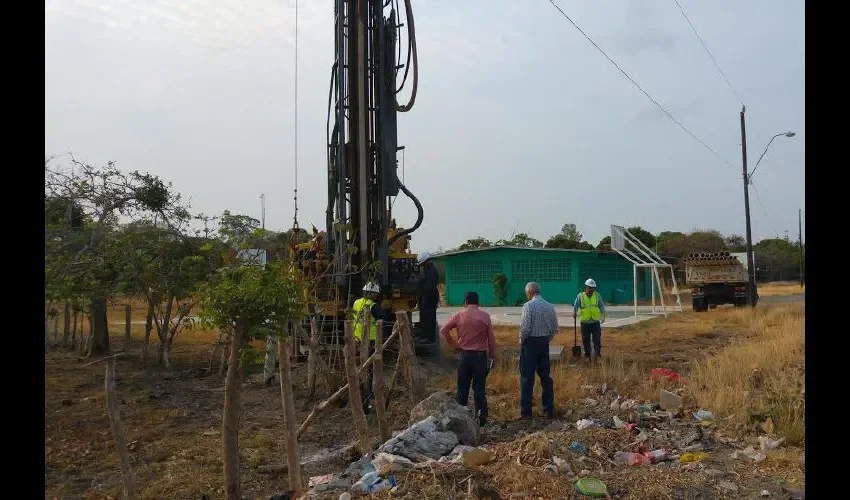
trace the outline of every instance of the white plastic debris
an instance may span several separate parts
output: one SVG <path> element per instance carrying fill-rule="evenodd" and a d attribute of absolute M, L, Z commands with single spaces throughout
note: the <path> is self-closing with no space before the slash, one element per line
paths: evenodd
<path fill-rule="evenodd" d="M 593 420 L 589 419 L 581 419 L 576 422 L 576 429 L 581 430 L 598 427 L 599 424 Z"/>
<path fill-rule="evenodd" d="M 626 422 L 622 421 L 619 417 L 615 415 L 613 418 L 614 423 L 614 427 L 618 429 L 624 428 L 626 424 Z"/>
<path fill-rule="evenodd" d="M 773 440 L 766 436 L 760 436 L 759 439 L 760 449 L 764 452 L 772 451 L 782 445 L 785 441 L 784 437 L 777 440 Z"/>

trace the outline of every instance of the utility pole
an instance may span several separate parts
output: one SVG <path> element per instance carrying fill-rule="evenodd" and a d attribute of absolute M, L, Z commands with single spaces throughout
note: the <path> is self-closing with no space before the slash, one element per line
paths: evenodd
<path fill-rule="evenodd" d="M 751 223 L 748 188 L 749 184 L 749 177 L 747 163 L 747 159 L 745 121 L 745 106 L 741 106 L 740 119 L 742 142 L 742 158 L 745 212 L 746 230 L 747 271 L 749 284 L 748 297 L 751 307 L 755 307 L 756 299 L 755 267 L 754 264 L 751 231 Z"/>
<path fill-rule="evenodd" d="M 802 289 L 804 286 L 804 277 L 803 273 L 804 259 L 803 251 L 802 234 L 802 220 L 801 215 L 802 209 L 798 209 L 798 235 L 800 267 L 800 285 Z"/>
<path fill-rule="evenodd" d="M 260 197 L 261 201 L 261 233 L 263 239 L 265 235 L 265 197 L 264 193 L 261 193 Z"/>

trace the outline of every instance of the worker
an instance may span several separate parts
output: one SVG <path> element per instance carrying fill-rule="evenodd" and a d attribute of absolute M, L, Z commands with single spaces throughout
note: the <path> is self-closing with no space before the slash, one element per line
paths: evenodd
<path fill-rule="evenodd" d="M 573 318 L 577 318 L 579 311 L 584 351 L 586 360 L 596 362 L 601 360 L 601 324 L 604 323 L 606 316 L 605 306 L 600 294 L 596 291 L 597 285 L 595 281 L 589 278 L 585 283 L 585 290 L 579 293 L 573 305 Z M 591 339 L 593 347 L 593 354 L 591 358 Z"/>
<path fill-rule="evenodd" d="M 456 350 L 458 363 L 457 376 L 457 402 L 463 406 L 468 406 L 468 398 L 471 383 L 474 395 L 474 399 L 479 426 L 486 425 L 488 413 L 486 395 L 486 378 L 490 368 L 496 359 L 495 342 L 492 323 L 489 314 L 479 308 L 479 295 L 471 291 L 465 294 L 464 309 L 452 315 L 440 329 L 440 333 L 445 339 L 449 346 Z M 450 334 L 454 328 L 457 332 L 457 339 L 452 338 Z"/>
<path fill-rule="evenodd" d="M 370 356 L 374 351 L 377 332 L 377 320 L 387 320 L 386 313 L 381 307 L 378 298 L 380 291 L 379 284 L 369 281 L 363 288 L 363 297 L 356 299 L 352 307 L 354 324 L 354 331 L 353 335 L 357 343 L 368 342 L 369 346 L 368 352 Z M 365 385 L 361 385 L 361 393 L 364 412 L 369 413 L 371 408 L 373 373 L 372 367 L 370 363 L 369 372 Z M 368 337 L 364 338 L 364 314 L 369 314 L 368 329 L 369 327 Z M 361 359 L 361 363 L 366 361 Z"/>
<path fill-rule="evenodd" d="M 548 418 L 554 418 L 554 396 L 553 383 L 550 373 L 550 360 L 549 345 L 552 338 L 558 331 L 558 322 L 554 307 L 540 295 L 540 285 L 535 282 L 529 282 L 525 288 L 527 302 L 523 305 L 520 326 L 520 372 L 521 400 L 520 415 L 522 419 L 532 418 L 532 405 L 535 371 L 540 379 L 542 390 L 542 402 L 544 414 Z"/>
<path fill-rule="evenodd" d="M 417 283 L 418 302 L 419 310 L 419 336 L 421 341 L 425 343 L 432 343 L 436 341 L 437 327 L 436 311 L 439 303 L 438 278 L 438 272 L 430 259 L 430 255 L 426 252 L 422 252 L 418 257 L 421 274 Z"/>

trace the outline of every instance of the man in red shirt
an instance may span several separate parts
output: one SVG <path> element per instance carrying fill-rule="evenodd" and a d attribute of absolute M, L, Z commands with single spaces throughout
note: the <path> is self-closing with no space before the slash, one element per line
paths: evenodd
<path fill-rule="evenodd" d="M 487 420 L 487 406 L 485 384 L 490 365 L 496 358 L 495 342 L 490 315 L 479 309 L 479 298 L 477 292 L 467 292 L 465 296 L 465 308 L 451 316 L 439 331 L 449 345 L 457 351 L 458 364 L 457 381 L 457 399 L 459 404 L 467 407 L 470 385 L 472 386 L 479 425 L 484 426 Z M 452 329 L 457 329 L 457 339 L 451 338 L 450 333 Z"/>

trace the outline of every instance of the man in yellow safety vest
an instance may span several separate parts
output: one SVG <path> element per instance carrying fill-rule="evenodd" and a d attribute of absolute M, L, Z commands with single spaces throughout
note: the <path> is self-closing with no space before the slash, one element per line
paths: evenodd
<path fill-rule="evenodd" d="M 592 279 L 587 279 L 585 283 L 585 291 L 579 293 L 573 306 L 573 314 L 574 320 L 580 314 L 581 329 L 585 356 L 585 360 L 599 361 L 601 354 L 601 324 L 604 323 L 606 315 L 605 306 L 600 295 L 596 290 L 597 286 L 596 282 Z M 591 359 L 591 339 L 593 346 L 593 355 Z"/>
<path fill-rule="evenodd" d="M 377 329 L 377 320 L 387 320 L 385 312 L 378 301 L 380 289 L 378 283 L 370 282 L 363 287 L 363 297 L 356 299 L 352 307 L 354 326 L 353 335 L 358 344 L 365 341 L 369 343 L 369 356 L 374 352 Z M 368 414 L 371 408 L 373 374 L 371 364 L 365 386 L 361 386 L 361 390 L 364 411 Z M 364 340 L 364 318 L 368 314 L 368 338 Z"/>

